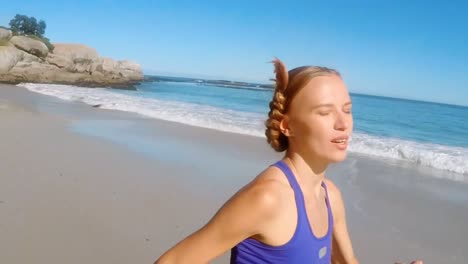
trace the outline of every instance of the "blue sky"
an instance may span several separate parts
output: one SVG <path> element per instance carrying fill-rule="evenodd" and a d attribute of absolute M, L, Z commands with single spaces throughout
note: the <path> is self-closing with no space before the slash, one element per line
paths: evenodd
<path fill-rule="evenodd" d="M 141 64 L 146 73 L 153 73 L 264 82 L 272 77 L 272 65 L 267 62 L 275 56 L 283 60 L 289 68 L 305 65 L 321 65 L 335 68 L 341 72 L 351 92 L 468 105 L 468 5 L 462 1 L 439 2 L 423 1 L 348 1 L 290 1 L 249 1 L 245 0 L 229 1 L 137 1 L 33 1 L 24 0 L 2 2 L 0 12 L 0 25 L 6 25 L 17 12 L 45 20 L 47 24 L 46 35 L 53 42 L 72 42 L 81 43 L 94 47 L 101 55 L 119 59 L 130 59 Z"/>

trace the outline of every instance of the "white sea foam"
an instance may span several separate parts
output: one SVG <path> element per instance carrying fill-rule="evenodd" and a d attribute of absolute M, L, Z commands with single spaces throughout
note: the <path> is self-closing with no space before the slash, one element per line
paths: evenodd
<path fill-rule="evenodd" d="M 145 98 L 141 96 L 135 96 L 116 92 L 116 90 L 100 88 L 86 88 L 67 85 L 43 84 L 23 83 L 18 85 L 26 88 L 31 91 L 59 98 L 65 100 L 82 102 L 91 105 L 100 105 L 99 108 L 118 110 L 137 113 L 149 117 L 182 123 L 190 125 L 230 132 L 255 136 L 263 136 L 263 125 L 260 120 L 265 117 L 259 114 L 243 112 L 203 105 L 171 101 L 165 101 L 152 98 Z"/>
<path fill-rule="evenodd" d="M 232 110 L 203 105 L 172 101 L 167 101 L 139 96 L 137 92 L 133 95 L 126 93 L 119 93 L 112 89 L 92 88 L 85 88 L 66 85 L 38 84 L 24 83 L 19 85 L 31 91 L 60 98 L 64 100 L 77 101 L 92 105 L 100 105 L 100 108 L 133 112 L 149 117 L 182 123 L 190 125 L 254 136 L 264 137 L 264 122 L 266 115 Z M 466 180 L 468 176 L 468 149 L 464 148 L 417 142 L 393 138 L 381 137 L 355 132 L 350 143 L 350 152 L 408 161 L 419 164 L 460 174 L 459 180 Z"/>
<path fill-rule="evenodd" d="M 465 148 L 418 142 L 393 138 L 372 136 L 367 134 L 359 133 L 354 133 L 351 140 L 349 150 L 352 152 L 394 159 L 410 161 L 410 162 L 461 174 L 468 176 L 468 149 Z M 467 177 L 460 177 L 460 180 L 466 180 Z"/>

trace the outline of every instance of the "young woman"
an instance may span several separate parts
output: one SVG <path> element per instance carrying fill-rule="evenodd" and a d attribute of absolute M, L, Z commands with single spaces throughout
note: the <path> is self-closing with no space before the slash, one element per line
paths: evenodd
<path fill-rule="evenodd" d="M 228 200 L 210 221 L 205 226 L 174 246 L 157 260 L 157 264 L 206 263 L 231 249 L 231 263 L 324 263 L 358 263 L 348 233 L 343 202 L 339 189 L 325 177 L 325 172 L 329 164 L 345 160 L 349 137 L 353 128 L 353 120 L 351 111 L 352 103 L 346 87 L 338 72 L 324 67 L 307 66 L 296 68 L 288 72 L 282 62 L 276 58 L 274 62 L 276 78 L 276 86 L 270 106 L 270 110 L 266 124 L 266 136 L 268 142 L 274 150 L 285 153 L 284 158 L 266 169 Z"/>

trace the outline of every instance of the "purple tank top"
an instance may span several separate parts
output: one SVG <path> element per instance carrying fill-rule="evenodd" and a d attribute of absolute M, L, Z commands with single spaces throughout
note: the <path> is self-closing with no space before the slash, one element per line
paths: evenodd
<path fill-rule="evenodd" d="M 328 197 L 326 185 L 323 181 L 321 186 L 325 189 L 326 199 L 326 204 L 328 212 L 328 230 L 325 236 L 318 238 L 313 234 L 306 212 L 304 198 L 302 192 L 294 175 L 286 163 L 281 160 L 273 165 L 277 167 L 283 171 L 295 193 L 295 197 L 298 214 L 298 221 L 294 235 L 286 244 L 279 246 L 273 246 L 265 244 L 255 239 L 249 238 L 242 241 L 231 250 L 231 264 L 277 264 L 281 263 L 296 264 L 302 263 L 317 264 L 330 264 L 331 260 L 331 248 L 333 224 L 333 218 Z"/>

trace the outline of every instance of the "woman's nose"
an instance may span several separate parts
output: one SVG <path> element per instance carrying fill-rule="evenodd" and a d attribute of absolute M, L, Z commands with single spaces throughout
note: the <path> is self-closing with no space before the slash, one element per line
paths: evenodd
<path fill-rule="evenodd" d="M 349 123 L 348 121 L 345 113 L 338 112 L 337 117 L 335 121 L 335 129 L 338 130 L 344 131 L 345 130 L 349 127 Z"/>

